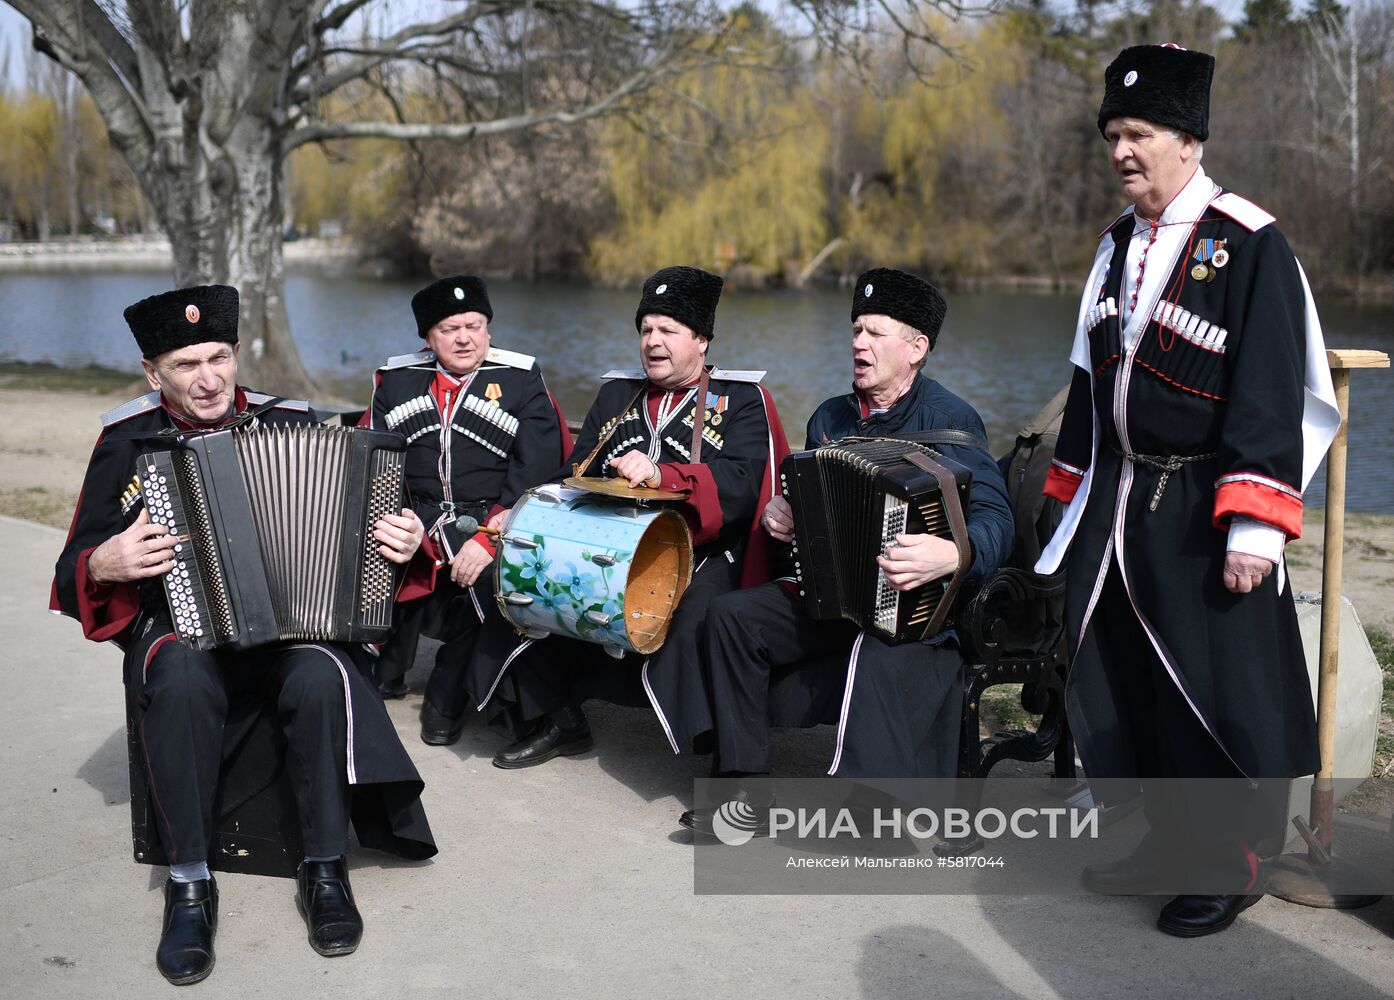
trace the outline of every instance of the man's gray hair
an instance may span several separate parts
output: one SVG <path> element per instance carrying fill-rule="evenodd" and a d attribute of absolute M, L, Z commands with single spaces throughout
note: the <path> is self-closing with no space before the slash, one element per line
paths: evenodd
<path fill-rule="evenodd" d="M 927 335 L 918 329 L 902 321 L 898 321 L 901 327 L 901 333 L 903 337 L 908 343 L 913 344 L 917 337 L 924 336 L 928 339 Z M 927 361 L 930 351 L 928 348 L 918 362 L 913 365 L 913 368 L 918 371 L 923 369 Z"/>
<path fill-rule="evenodd" d="M 1203 159 L 1204 151 L 1204 143 L 1196 139 L 1196 146 L 1193 158 L 1196 163 L 1200 163 Z M 1177 129 L 1168 127 L 1164 130 L 1179 141 L 1183 141 L 1187 134 Z"/>

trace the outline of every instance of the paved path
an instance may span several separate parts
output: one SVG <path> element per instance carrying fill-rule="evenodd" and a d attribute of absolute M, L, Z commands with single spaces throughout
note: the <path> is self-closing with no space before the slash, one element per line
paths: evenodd
<path fill-rule="evenodd" d="M 434 861 L 413 866 L 366 851 L 354 856 L 354 883 L 368 928 L 356 955 L 327 961 L 309 951 L 288 880 L 223 875 L 217 969 L 190 994 L 203 997 L 460 998 L 836 998 L 1365 997 L 1394 995 L 1394 902 L 1355 913 L 1311 911 L 1267 898 L 1224 935 L 1186 943 L 1154 931 L 1156 901 L 1088 897 L 696 897 L 692 891 L 692 850 L 674 824 L 705 764 L 670 754 L 646 712 L 613 709 L 594 713 L 598 751 L 517 774 L 489 767 L 495 739 L 476 726 L 451 750 L 428 749 L 417 740 L 417 694 L 390 710 L 427 783 L 426 804 L 442 852 Z M 52 564 L 63 537 L 53 529 L 0 517 L 0 551 L 6 554 L 0 592 L 0 633 L 11 638 L 3 659 L 7 695 L 0 704 L 0 784 L 5 798 L 0 826 L 0 998 L 171 996 L 153 966 L 164 872 L 131 863 L 126 763 L 118 649 L 85 643 L 75 622 L 45 614 Z M 827 730 L 782 735 L 777 750 L 791 771 L 812 775 L 832 744 Z"/>

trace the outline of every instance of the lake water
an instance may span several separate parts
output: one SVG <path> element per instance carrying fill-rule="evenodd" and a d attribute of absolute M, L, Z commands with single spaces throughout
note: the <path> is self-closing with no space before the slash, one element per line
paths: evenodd
<path fill-rule="evenodd" d="M 1015 431 L 1069 379 L 1068 355 L 1075 309 L 1075 297 L 1026 293 L 954 292 L 943 334 L 927 368 L 931 375 L 978 407 L 998 455 L 1011 445 Z M 792 445 L 802 445 L 804 423 L 821 399 L 849 390 L 849 292 L 818 289 L 726 293 L 719 308 L 710 359 L 722 367 L 768 369 L 765 383 L 779 405 Z M 494 283 L 489 287 L 496 318 L 491 324 L 494 345 L 538 356 L 567 417 L 579 421 L 594 394 L 600 374 L 613 367 L 638 367 L 633 315 L 638 293 L 561 284 Z M 0 275 L 0 359 L 98 365 L 138 373 L 138 357 L 121 315 L 126 304 L 169 287 L 164 274 L 103 274 Z M 408 301 L 420 283 L 295 274 L 287 277 L 287 300 L 293 328 L 307 367 L 318 380 L 345 398 L 367 401 L 373 368 L 387 357 L 420 349 Z M 1347 508 L 1352 511 L 1394 514 L 1394 373 L 1377 369 L 1353 373 Z M 1320 302 L 1328 347 L 1370 348 L 1394 353 L 1394 307 Z M 1306 495 L 1309 505 L 1324 502 L 1321 474 Z"/>

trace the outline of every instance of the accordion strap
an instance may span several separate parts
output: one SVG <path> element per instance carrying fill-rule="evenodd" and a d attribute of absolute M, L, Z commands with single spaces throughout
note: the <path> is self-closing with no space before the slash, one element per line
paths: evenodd
<path fill-rule="evenodd" d="M 955 429 L 946 428 L 893 435 L 894 439 L 929 445 L 941 444 L 982 449 L 987 450 L 988 444 L 983 438 L 973 432 Z"/>
<path fill-rule="evenodd" d="M 958 566 L 952 576 L 934 618 L 943 620 L 953 606 L 964 578 L 972 562 L 971 546 L 955 480 L 951 472 L 939 463 L 919 452 L 910 452 L 905 457 L 907 461 L 933 476 L 937 480 L 950 526 L 953 539 L 958 551 Z"/>

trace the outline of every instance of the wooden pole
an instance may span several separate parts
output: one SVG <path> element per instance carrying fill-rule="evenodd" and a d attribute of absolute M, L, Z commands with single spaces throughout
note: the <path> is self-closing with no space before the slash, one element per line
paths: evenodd
<path fill-rule="evenodd" d="M 1308 851 L 1313 863 L 1329 863 L 1334 802 L 1334 754 L 1337 718 L 1337 688 L 1340 630 L 1350 370 L 1354 368 L 1388 368 L 1388 355 L 1377 351 L 1327 350 L 1340 419 L 1340 425 L 1327 456 L 1326 502 L 1319 657 L 1320 668 L 1317 703 L 1317 719 L 1320 759 L 1320 769 L 1315 777 L 1310 796 L 1310 825 L 1324 852 Z"/>

